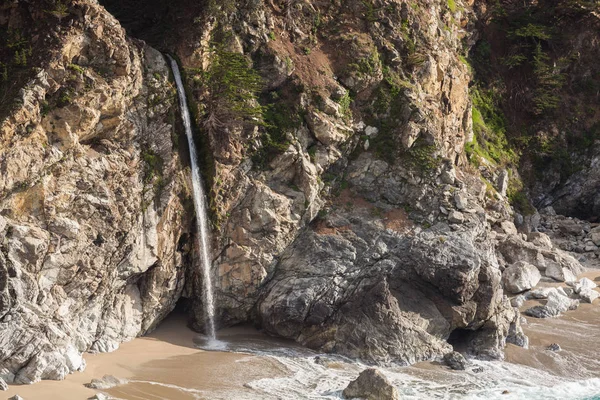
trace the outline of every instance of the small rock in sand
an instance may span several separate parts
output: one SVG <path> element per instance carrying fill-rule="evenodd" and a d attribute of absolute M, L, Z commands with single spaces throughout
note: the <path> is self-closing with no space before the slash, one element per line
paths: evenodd
<path fill-rule="evenodd" d="M 12 397 L 7 400 L 24 400 L 23 397 L 19 396 L 20 395 L 16 395 Z"/>
<path fill-rule="evenodd" d="M 544 318 L 555 317 L 568 310 L 573 310 L 577 308 L 580 301 L 571 299 L 560 294 L 555 290 L 548 295 L 548 300 L 546 304 L 530 308 L 524 311 L 525 314 L 536 318 Z"/>
<path fill-rule="evenodd" d="M 89 398 L 88 400 L 109 400 L 110 398 L 106 395 L 102 393 L 97 393 L 97 394 Z"/>
<path fill-rule="evenodd" d="M 124 383 L 124 381 L 118 378 L 111 375 L 105 375 L 100 379 L 94 379 L 89 383 L 85 384 L 86 387 L 93 389 L 97 389 L 102 390 L 109 389 Z"/>
<path fill-rule="evenodd" d="M 561 349 L 560 345 L 556 343 L 552 343 L 545 349 L 552 351 L 557 352 L 561 350 Z"/>

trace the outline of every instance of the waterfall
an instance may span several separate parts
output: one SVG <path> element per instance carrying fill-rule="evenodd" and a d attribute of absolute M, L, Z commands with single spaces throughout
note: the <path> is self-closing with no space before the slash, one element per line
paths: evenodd
<path fill-rule="evenodd" d="M 209 247 L 209 232 L 207 226 L 206 198 L 204 193 L 202 181 L 199 168 L 197 164 L 197 154 L 191 127 L 191 121 L 184 88 L 177 62 L 167 54 L 175 78 L 183 122 L 189 146 L 190 158 L 192 172 L 193 198 L 196 217 L 196 222 L 198 234 L 197 237 L 203 282 L 203 294 L 206 329 L 207 336 L 211 339 L 215 339 L 214 308 L 214 301 L 211 274 L 211 257 Z"/>

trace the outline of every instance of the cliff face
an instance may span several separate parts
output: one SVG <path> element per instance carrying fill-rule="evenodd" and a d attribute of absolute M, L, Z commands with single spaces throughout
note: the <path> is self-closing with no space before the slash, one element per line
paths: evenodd
<path fill-rule="evenodd" d="M 174 90 L 168 81 L 169 71 L 160 53 L 144 44 L 128 39 L 117 21 L 101 7 L 91 2 L 75 2 L 63 13 L 44 11 L 39 3 L 13 2 L 2 6 L 2 27 L 10 35 L 22 35 L 29 60 L 19 66 L 10 63 L 10 71 L 19 74 L 18 68 L 34 69 L 0 127 L 0 376 L 17 383 L 28 383 L 41 379 L 62 379 L 69 373 L 84 367 L 81 351 L 113 351 L 119 344 L 151 329 L 173 309 L 184 285 L 185 254 L 179 240 L 189 232 L 186 177 L 173 140 L 176 136 L 170 121 L 176 116 Z M 12 82 L 9 76 L 2 86 L 6 91 Z M 45 53 L 44 60 L 36 61 L 36 52 Z"/>
<path fill-rule="evenodd" d="M 308 346 L 373 361 L 410 363 L 436 358 L 451 350 L 449 338 L 465 341 L 470 352 L 482 358 L 502 358 L 506 340 L 523 344 L 518 317 L 501 289 L 501 270 L 524 257 L 542 271 L 580 272 L 580 263 L 537 236 L 522 236 L 515 228 L 507 190 L 509 166 L 495 161 L 474 165 L 475 155 L 486 155 L 474 143 L 492 132 L 481 128 L 481 114 L 472 115 L 473 71 L 465 56 L 483 34 L 480 25 L 489 9 L 472 2 L 420 0 L 412 3 L 390 0 L 330 2 L 292 1 L 155 2 L 107 1 L 78 0 L 71 3 L 18 1 L 1 7 L 0 19 L 7 45 L 0 55 L 7 75 L 2 84 L 3 96 L 18 99 L 3 113 L 0 170 L 0 376 L 21 383 L 58 378 L 83 367 L 81 351 L 113 351 L 120 343 L 150 330 L 173 309 L 180 296 L 186 298 L 192 326 L 201 331 L 204 325 L 200 274 L 191 257 L 189 177 L 179 154 L 188 154 L 174 127 L 178 118 L 175 94 L 164 59 L 151 45 L 177 55 L 183 67 L 203 166 L 210 193 L 218 323 L 223 326 L 251 320 L 270 333 L 296 340 Z M 112 14 L 118 17 L 129 33 L 149 43 L 130 38 Z M 522 230 L 537 226 L 530 216 Z M 483 113 L 491 127 L 491 112 Z"/>
<path fill-rule="evenodd" d="M 180 45 L 178 53 L 184 64 L 219 76 L 218 66 L 241 52 L 251 58 L 264 83 L 263 89 L 248 93 L 249 102 L 267 107 L 262 126 L 217 107 L 226 88 L 213 82 L 203 87 L 189 70 L 190 85 L 201 108 L 197 118 L 209 140 L 214 159 L 213 201 L 217 230 L 218 313 L 224 325 L 253 319 L 271 333 L 300 341 L 308 346 L 375 361 L 414 362 L 439 356 L 450 349 L 446 341 L 452 331 L 466 329 L 472 352 L 486 357 L 501 358 L 504 340 L 515 314 L 501 294 L 499 269 L 488 224 L 509 216 L 506 202 L 486 197 L 486 187 L 468 166 L 463 150 L 464 144 L 472 140 L 471 111 L 468 89 L 470 73 L 462 54 L 471 15 L 467 4 L 425 3 L 410 8 L 406 3 L 353 1 L 337 4 L 241 2 L 239 12 L 231 12 L 225 3 L 194 19 L 199 38 Z M 202 309 L 198 307 L 196 326 L 202 327 Z"/>

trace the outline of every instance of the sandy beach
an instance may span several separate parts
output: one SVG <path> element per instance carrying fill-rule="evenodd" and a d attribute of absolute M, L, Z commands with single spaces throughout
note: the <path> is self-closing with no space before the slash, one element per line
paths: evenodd
<path fill-rule="evenodd" d="M 123 344 L 115 353 L 85 354 L 87 366 L 84 372 L 72 374 L 64 381 L 44 381 L 28 386 L 12 386 L 2 395 L 8 398 L 19 393 L 25 400 L 48 399 L 81 400 L 102 392 L 119 399 L 136 400 L 172 399 L 176 400 L 230 398 L 260 398 L 250 383 L 266 378 L 287 377 L 291 372 L 278 358 L 245 353 L 244 346 L 255 349 L 288 349 L 301 348 L 293 343 L 265 336 L 250 327 L 237 327 L 219 331 L 219 337 L 232 345 L 234 352 L 214 351 L 205 351 L 198 348 L 198 334 L 187 328 L 184 315 L 172 314 L 157 330 L 149 335 Z M 528 317 L 524 329 L 530 340 L 529 350 L 508 344 L 506 351 L 506 360 L 511 363 L 538 369 L 557 376 L 575 379 L 587 379 L 600 376 L 600 352 L 596 349 L 600 339 L 600 309 L 599 300 L 592 304 L 581 304 L 577 310 L 568 312 L 559 317 L 542 320 Z M 401 370 L 403 374 L 437 382 L 437 385 L 451 385 L 459 376 L 450 373 L 438 362 L 418 364 Z M 95 378 L 100 378 L 107 374 L 126 380 L 124 384 L 105 390 L 88 389 L 83 385 Z M 582 275 L 600 283 L 600 270 L 592 270 Z M 552 343 L 558 343 L 563 349 L 559 352 L 552 352 L 545 348 Z M 527 301 L 522 310 L 544 301 Z M 558 286 L 565 285 L 547 281 L 540 286 Z M 346 368 L 342 362 L 339 368 Z"/>
<path fill-rule="evenodd" d="M 225 352 L 206 352 L 195 347 L 193 340 L 197 334 L 186 327 L 184 315 L 172 315 L 154 332 L 147 336 L 122 344 L 118 350 L 111 353 L 85 354 L 87 366 L 84 372 L 72 374 L 65 381 L 44 381 L 31 385 L 11 385 L 8 391 L 1 394 L 7 398 L 18 394 L 26 400 L 45 399 L 78 400 L 86 399 L 101 391 L 121 399 L 199 399 L 196 390 L 215 391 L 222 389 L 250 390 L 243 387 L 244 383 L 257 378 L 261 375 L 272 376 L 285 373 L 281 368 L 265 359 L 256 356 Z M 95 378 L 100 378 L 107 374 L 131 381 L 125 385 L 102 391 L 87 388 L 83 385 Z M 162 383 L 191 390 L 186 392 L 173 387 L 145 383 L 142 381 Z M 236 330 L 229 330 L 230 334 Z"/>

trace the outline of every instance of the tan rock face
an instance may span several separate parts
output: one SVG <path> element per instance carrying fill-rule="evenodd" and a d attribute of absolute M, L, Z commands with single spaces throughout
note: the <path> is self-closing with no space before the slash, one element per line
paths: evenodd
<path fill-rule="evenodd" d="M 177 44 L 183 65 L 194 68 L 206 68 L 211 62 L 210 42 L 205 38 L 212 34 L 219 38 L 220 27 L 237 33 L 226 43 L 228 49 L 247 55 L 263 78 L 265 90 L 262 95 L 270 105 L 283 104 L 286 109 L 302 116 L 297 124 L 289 124 L 289 115 L 279 119 L 281 148 L 270 153 L 268 161 L 256 159 L 256 154 L 275 139 L 272 130 L 266 140 L 264 128 L 249 128 L 233 123 L 206 135 L 214 158 L 215 174 L 212 189 L 219 224 L 214 233 L 216 258 L 213 268 L 217 283 L 217 303 L 225 324 L 247 320 L 264 284 L 272 274 L 285 251 L 326 203 L 332 187 L 347 179 L 345 168 L 350 154 L 357 148 L 374 160 L 372 173 L 384 173 L 377 170 L 379 164 L 388 165 L 389 158 L 404 159 L 416 156 L 416 171 L 406 173 L 401 180 L 390 177 L 388 191 L 397 204 L 405 180 L 418 180 L 423 165 L 435 159 L 461 163 L 465 138 L 472 136 L 470 105 L 468 86 L 470 79 L 468 67 L 460 59 L 464 32 L 457 22 L 469 17 L 468 7 L 458 7 L 457 16 L 451 16 L 444 1 L 411 7 L 384 0 L 370 11 L 359 0 L 338 5 L 308 2 L 301 12 L 267 2 L 254 2 L 243 5 L 242 17 L 217 17 L 221 25 L 215 25 L 213 15 L 202 15 L 185 35 L 195 39 Z M 200 111 L 206 94 L 190 80 Z M 199 309 L 196 326 L 202 327 L 202 313 Z M 435 170 L 439 165 L 436 161 L 424 168 Z"/>
<path fill-rule="evenodd" d="M 103 8 L 90 2 L 74 3 L 71 27 L 60 32 L 60 45 L 52 49 L 52 57 L 20 93 L 21 101 L 0 126 L 0 326 L 0 370 L 9 381 L 29 383 L 42 379 L 63 379 L 66 374 L 85 367 L 80 352 L 114 350 L 123 342 L 150 330 L 173 309 L 184 285 L 184 258 L 179 241 L 189 228 L 184 201 L 187 196 L 187 179 L 171 138 L 177 136 L 167 117 L 174 105 L 173 88 L 168 84 L 169 71 L 160 53 L 126 38 L 124 30 Z M 14 2 L 13 8 L 35 7 Z M 3 10 L 4 15 L 14 15 L 18 10 Z"/>

